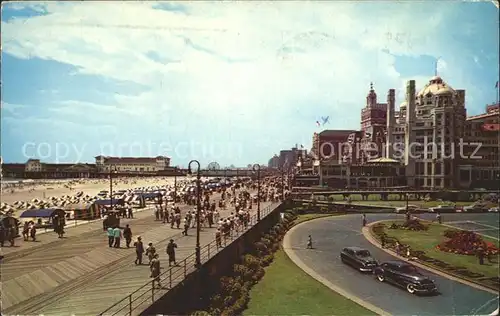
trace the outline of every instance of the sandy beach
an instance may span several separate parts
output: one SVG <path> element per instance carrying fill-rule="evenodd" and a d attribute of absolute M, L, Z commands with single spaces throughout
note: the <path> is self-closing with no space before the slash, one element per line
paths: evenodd
<path fill-rule="evenodd" d="M 12 205 L 15 201 L 30 201 L 34 199 L 46 200 L 52 197 L 60 197 L 68 195 L 72 196 L 79 192 L 83 191 L 85 195 L 94 196 L 98 193 L 103 190 L 109 191 L 110 187 L 110 183 L 108 179 L 79 179 L 81 180 L 65 181 L 30 185 L 26 185 L 22 187 L 10 188 L 3 188 L 1 194 L 1 202 Z M 113 191 L 143 187 L 170 185 L 174 184 L 174 177 L 159 177 L 153 178 L 149 177 L 147 178 L 117 178 L 113 179 Z M 178 183 L 186 179 L 183 177 L 177 177 Z M 18 215 L 16 210 L 14 216 Z"/>

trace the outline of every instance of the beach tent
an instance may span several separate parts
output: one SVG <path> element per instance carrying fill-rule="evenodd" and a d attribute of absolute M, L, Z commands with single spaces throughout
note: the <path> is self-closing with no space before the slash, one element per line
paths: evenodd
<path fill-rule="evenodd" d="M 75 204 L 70 204 L 65 206 L 64 208 L 68 215 L 70 219 L 81 220 L 90 220 L 100 218 L 100 211 L 95 203 L 77 203 Z"/>
<path fill-rule="evenodd" d="M 160 193 L 143 193 L 142 192 L 141 197 L 147 200 L 153 199 L 156 198 L 162 197 L 162 194 Z"/>
<path fill-rule="evenodd" d="M 30 209 L 23 212 L 20 216 L 20 218 L 51 218 L 57 215 L 64 217 L 66 212 L 62 209 L 53 208 L 49 208 L 47 209 Z"/>

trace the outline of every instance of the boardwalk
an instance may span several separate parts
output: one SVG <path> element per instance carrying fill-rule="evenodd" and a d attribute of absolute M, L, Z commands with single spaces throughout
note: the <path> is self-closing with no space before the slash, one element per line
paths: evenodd
<path fill-rule="evenodd" d="M 135 256 L 131 254 L 126 258 L 128 259 L 120 269 L 110 273 L 98 280 L 91 282 L 80 288 L 76 291 L 58 300 L 56 304 L 52 304 L 42 308 L 37 312 L 47 315 L 65 315 L 72 313 L 75 315 L 96 315 L 104 311 L 114 304 L 132 293 L 150 281 L 150 273 L 148 265 L 136 266 L 133 262 Z M 194 229 L 190 236 L 182 237 L 178 237 L 176 241 L 178 245 L 176 253 L 176 258 L 180 266 L 178 270 L 184 270 L 183 260 L 189 256 L 191 260 L 186 264 L 186 275 L 194 270 L 194 258 L 193 254 L 195 249 L 196 237 Z M 164 238 L 163 242 L 157 243 L 157 249 L 159 253 L 163 271 L 168 270 L 168 258 L 165 251 L 166 246 L 170 238 Z M 214 240 L 214 235 L 215 229 L 204 228 L 201 234 L 200 239 L 202 247 Z M 148 307 L 151 302 L 148 295 L 151 290 L 151 286 L 146 286 L 143 291 L 140 291 L 139 295 L 146 293 L 144 299 L 147 303 L 138 308 L 133 311 L 138 314 Z M 158 298 L 169 289 L 167 288 L 156 291 L 156 297 Z M 128 313 L 128 307 L 117 314 L 122 315 Z M 213 247 L 210 256 L 213 256 L 217 251 L 216 247 Z M 271 204 L 269 203 L 261 203 L 262 208 Z M 163 285 L 169 287 L 168 281 L 165 281 Z M 202 258 L 207 258 L 206 252 L 202 256 Z M 117 309 L 123 307 L 122 303 Z M 112 310 L 110 314 L 116 311 Z"/>
<path fill-rule="evenodd" d="M 124 295 L 122 290 L 126 289 L 131 291 L 148 280 L 149 273 L 148 266 L 133 267 L 134 249 L 116 249 L 108 247 L 106 234 L 102 230 L 102 221 L 68 229 L 68 238 L 58 239 L 52 233 L 40 235 L 41 242 L 25 242 L 20 247 L 4 248 L 5 257 L 1 268 L 3 313 L 12 314 L 79 314 L 83 315 L 94 314 L 102 310 Z M 153 242 L 164 259 L 164 243 L 171 238 L 180 239 L 180 230 L 170 228 L 170 225 L 155 221 L 152 210 L 136 213 L 136 219 L 128 220 L 135 236 L 141 235 L 145 243 Z M 194 237 L 188 236 L 178 240 L 179 248 L 178 254 L 179 260 L 183 255 L 194 252 Z M 214 230 L 206 229 L 202 232 L 202 242 L 213 239 Z M 123 287 L 115 283 L 106 289 L 108 283 L 113 282 L 123 280 Z M 233 211 L 229 209 L 220 213 L 222 217 Z M 183 213 L 194 206 L 182 206 Z M 85 297 L 90 300 L 78 302 L 78 297 Z M 126 273 L 130 268 L 135 268 L 136 272 Z M 110 287 L 115 290 L 120 286 L 120 292 L 110 291 Z M 97 288 L 102 285 L 103 291 L 91 290 Z M 137 277 L 128 279 L 130 274 Z M 96 302 L 101 302 L 98 307 Z"/>

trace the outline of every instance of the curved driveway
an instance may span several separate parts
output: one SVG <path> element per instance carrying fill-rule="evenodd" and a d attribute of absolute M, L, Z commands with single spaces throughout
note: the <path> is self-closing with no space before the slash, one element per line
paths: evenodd
<path fill-rule="evenodd" d="M 429 272 L 423 271 L 436 281 L 441 294 L 436 296 L 414 296 L 395 286 L 377 281 L 372 275 L 365 275 L 352 268 L 341 263 L 339 255 L 342 248 L 348 246 L 359 246 L 369 250 L 377 260 L 382 261 L 394 259 L 394 257 L 374 246 L 361 233 L 361 215 L 357 214 L 319 219 L 304 223 L 292 230 L 287 238 L 289 242 L 287 252 L 292 251 L 304 264 L 330 282 L 367 303 L 374 305 L 392 315 L 469 315 L 488 314 L 494 311 L 498 306 L 498 296 L 489 292 L 483 291 Z M 367 215 L 368 222 L 397 218 L 397 215 L 385 214 Z M 308 234 L 312 235 L 315 250 L 305 250 Z"/>

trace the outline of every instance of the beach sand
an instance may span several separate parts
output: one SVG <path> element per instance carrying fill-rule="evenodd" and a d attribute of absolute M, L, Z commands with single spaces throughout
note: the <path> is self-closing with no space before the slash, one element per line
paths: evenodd
<path fill-rule="evenodd" d="M 68 195 L 73 196 L 78 192 L 83 191 L 85 195 L 93 196 L 97 195 L 100 191 L 105 190 L 109 191 L 110 187 L 109 179 L 80 179 L 82 180 L 61 182 L 50 184 L 40 184 L 25 186 L 22 188 L 15 188 L 13 194 L 10 189 L 2 189 L 0 199 L 2 203 L 6 203 L 10 205 L 17 201 L 30 201 L 34 199 L 47 200 L 51 197 L 60 197 Z M 143 187 L 170 185 L 174 185 L 174 177 L 151 177 L 147 178 L 119 178 L 113 179 L 113 191 Z M 15 212 L 14 216 L 18 216 L 24 210 L 20 210 Z M 177 177 L 178 183 L 186 179 L 183 177 Z M 71 189 L 67 186 L 71 182 Z"/>

